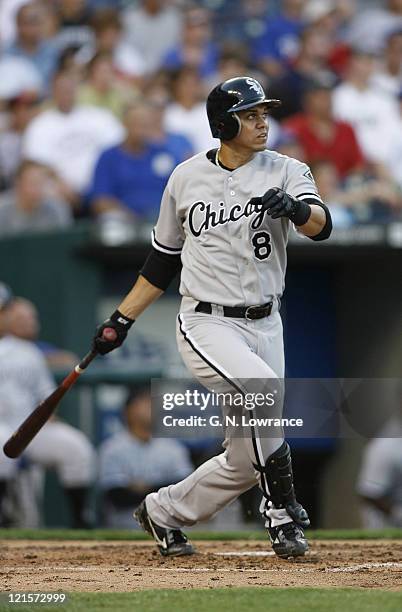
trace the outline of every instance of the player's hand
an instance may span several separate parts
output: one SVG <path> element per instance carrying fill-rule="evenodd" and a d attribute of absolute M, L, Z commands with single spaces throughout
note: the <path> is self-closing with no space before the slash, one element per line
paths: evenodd
<path fill-rule="evenodd" d="M 261 198 L 252 198 L 251 202 L 256 202 L 258 211 L 265 210 L 272 219 L 277 219 L 281 217 L 289 218 L 295 225 L 304 225 L 308 220 L 312 211 L 308 204 L 291 196 L 278 187 L 269 189 Z"/>
<path fill-rule="evenodd" d="M 133 324 L 134 320 L 127 317 L 116 310 L 112 315 L 97 328 L 93 341 L 93 348 L 96 349 L 99 354 L 104 355 L 119 347 L 124 341 L 130 328 Z"/>
<path fill-rule="evenodd" d="M 294 198 L 279 188 L 271 188 L 261 198 L 263 209 L 266 209 L 268 215 L 275 219 L 282 217 L 286 217 L 291 218 L 297 211 L 301 203 L 300 201 Z"/>

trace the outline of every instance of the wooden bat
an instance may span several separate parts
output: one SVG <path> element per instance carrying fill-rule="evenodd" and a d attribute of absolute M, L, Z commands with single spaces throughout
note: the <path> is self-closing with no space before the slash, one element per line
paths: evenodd
<path fill-rule="evenodd" d="M 94 349 L 89 352 L 52 393 L 37 406 L 7 441 L 3 447 L 3 451 L 6 456 L 10 458 L 18 458 L 24 450 L 45 424 L 56 409 L 60 401 L 66 393 L 74 384 L 79 377 L 98 354 L 97 350 Z M 116 331 L 112 328 L 106 328 L 103 332 L 103 337 L 107 340 L 114 340 L 116 336 Z"/>

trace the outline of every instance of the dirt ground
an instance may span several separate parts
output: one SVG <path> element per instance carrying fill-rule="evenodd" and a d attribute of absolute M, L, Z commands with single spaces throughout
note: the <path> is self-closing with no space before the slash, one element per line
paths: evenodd
<path fill-rule="evenodd" d="M 298 560 L 288 561 L 275 558 L 266 543 L 253 541 L 211 542 L 196 542 L 198 554 L 188 557 L 165 559 L 161 557 L 152 542 L 98 542 L 0 541 L 0 577 L 1 591 L 87 591 L 92 592 L 131 591 L 154 588 L 177 588 L 182 589 L 251 586 L 299 587 L 304 586 L 325 587 L 329 586 L 379 588 L 393 590 L 402 590 L 402 541 L 379 540 L 373 541 L 312 541 L 308 555 Z"/>

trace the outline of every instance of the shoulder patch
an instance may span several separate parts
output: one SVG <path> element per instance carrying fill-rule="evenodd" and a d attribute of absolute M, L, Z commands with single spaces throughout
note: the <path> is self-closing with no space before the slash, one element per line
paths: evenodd
<path fill-rule="evenodd" d="M 307 169 L 305 173 L 303 173 L 303 177 L 304 176 L 308 179 L 314 183 L 314 178 L 312 174 L 310 169 Z"/>

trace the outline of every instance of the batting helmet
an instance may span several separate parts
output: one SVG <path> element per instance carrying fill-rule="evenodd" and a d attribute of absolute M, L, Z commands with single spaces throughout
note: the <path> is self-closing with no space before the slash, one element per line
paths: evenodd
<path fill-rule="evenodd" d="M 241 125 L 238 117 L 236 111 L 244 110 L 260 104 L 266 104 L 270 107 L 276 107 L 282 104 L 280 100 L 272 99 L 268 99 L 261 84 L 253 78 L 244 76 L 230 79 L 216 86 L 210 93 L 207 99 L 207 113 L 210 126 L 213 137 L 223 140 L 230 140 L 236 137 L 240 133 Z"/>

